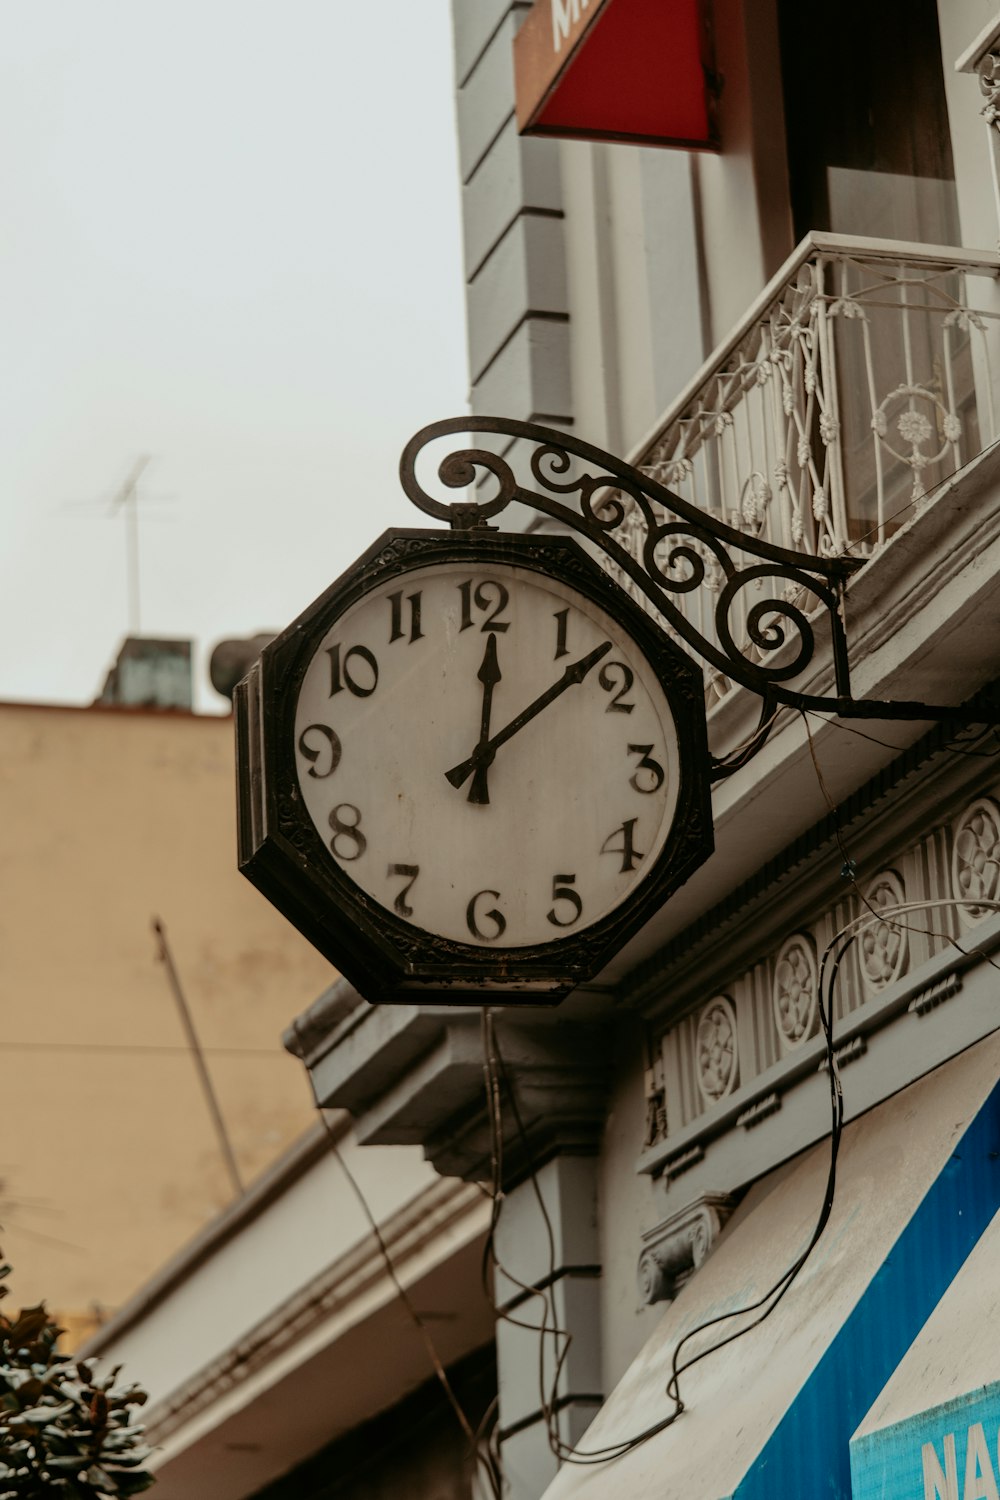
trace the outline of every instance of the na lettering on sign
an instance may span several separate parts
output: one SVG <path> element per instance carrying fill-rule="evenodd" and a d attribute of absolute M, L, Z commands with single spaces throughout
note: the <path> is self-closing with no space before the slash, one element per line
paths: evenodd
<path fill-rule="evenodd" d="M 992 1449 L 983 1422 L 970 1424 L 966 1433 L 961 1488 L 959 1484 L 959 1451 L 956 1434 L 952 1432 L 945 1433 L 940 1452 L 933 1441 L 922 1444 L 923 1500 L 1000 1500 L 997 1477 L 1000 1472 L 1000 1426 L 991 1423 Z"/>
<path fill-rule="evenodd" d="M 1000 1500 L 1000 1382 L 885 1427 L 863 1432 L 850 1442 L 853 1500 Z"/>

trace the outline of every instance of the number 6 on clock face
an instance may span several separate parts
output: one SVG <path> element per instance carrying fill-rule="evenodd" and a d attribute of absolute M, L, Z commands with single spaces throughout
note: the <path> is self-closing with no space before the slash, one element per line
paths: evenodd
<path fill-rule="evenodd" d="M 513 564 L 451 562 L 424 568 L 372 588 L 336 619 L 318 643 L 301 681 L 294 727 L 299 792 L 328 856 L 373 903 L 427 933 L 481 949 L 528 949 L 575 938 L 620 906 L 654 866 L 670 833 L 680 781 L 677 730 L 667 692 L 643 652 L 619 619 L 565 582 Z"/>

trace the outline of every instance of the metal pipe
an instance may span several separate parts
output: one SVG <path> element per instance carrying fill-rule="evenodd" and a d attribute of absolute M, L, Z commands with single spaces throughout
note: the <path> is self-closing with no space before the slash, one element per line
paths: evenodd
<path fill-rule="evenodd" d="M 153 916 L 152 927 L 158 943 L 158 957 L 163 962 L 190 1050 L 217 1136 L 221 1152 L 236 1195 L 241 1197 L 246 1191 L 240 1175 L 235 1155 L 194 1024 L 169 947 L 164 926 L 160 919 Z"/>

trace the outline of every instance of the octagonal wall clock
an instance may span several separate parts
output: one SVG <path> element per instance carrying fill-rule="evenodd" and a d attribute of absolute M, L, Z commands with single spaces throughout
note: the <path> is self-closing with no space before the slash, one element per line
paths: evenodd
<path fill-rule="evenodd" d="M 236 692 L 240 869 L 369 1000 L 507 1004 L 554 1001 L 594 977 L 713 850 L 702 672 L 570 538 L 506 535 L 481 526 L 470 531 L 389 531 L 267 648 Z"/>

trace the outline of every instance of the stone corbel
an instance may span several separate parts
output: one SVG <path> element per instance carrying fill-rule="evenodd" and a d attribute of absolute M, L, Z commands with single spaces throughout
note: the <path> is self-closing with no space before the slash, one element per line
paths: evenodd
<path fill-rule="evenodd" d="M 977 70 L 981 93 L 986 101 L 980 111 L 988 124 L 1000 130 L 1000 53 L 994 50 L 987 53 L 980 59 Z"/>
<path fill-rule="evenodd" d="M 704 1262 L 738 1201 L 737 1195 L 706 1192 L 650 1230 L 643 1233 L 643 1245 L 638 1264 L 638 1282 L 640 1295 L 644 1305 L 673 1300 L 682 1286 Z"/>

